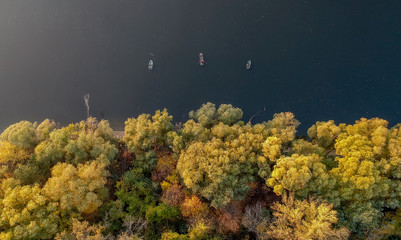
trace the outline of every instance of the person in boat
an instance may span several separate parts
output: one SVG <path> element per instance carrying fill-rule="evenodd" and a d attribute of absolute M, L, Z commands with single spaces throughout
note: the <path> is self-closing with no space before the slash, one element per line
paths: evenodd
<path fill-rule="evenodd" d="M 148 70 L 152 70 L 153 68 L 153 62 L 151 59 L 148 64 Z"/>
<path fill-rule="evenodd" d="M 199 60 L 198 64 L 201 66 L 206 66 L 204 65 L 208 62 L 205 62 L 203 53 L 200 53 L 199 56 Z"/>
<path fill-rule="evenodd" d="M 248 71 L 251 67 L 251 60 L 248 60 L 247 65 L 246 63 L 246 68 Z"/>

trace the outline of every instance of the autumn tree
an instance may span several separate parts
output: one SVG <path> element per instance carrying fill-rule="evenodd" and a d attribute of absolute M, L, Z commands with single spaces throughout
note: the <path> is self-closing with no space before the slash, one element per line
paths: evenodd
<path fill-rule="evenodd" d="M 9 142 L 10 143 L 18 147 L 25 149 L 33 149 L 38 143 L 38 138 L 36 132 L 37 123 L 32 123 L 28 121 L 21 121 L 21 122 L 14 124 L 10 126 L 6 129 L 3 132 L 0 136 L 0 140 Z"/>
<path fill-rule="evenodd" d="M 387 121 L 377 118 L 359 120 L 352 124 L 336 124 L 332 121 L 317 122 L 308 129 L 308 138 L 295 137 L 299 123 L 291 112 L 278 113 L 270 120 L 256 124 L 242 122 L 243 111 L 228 104 L 205 103 L 197 110 L 191 111 L 187 122 L 173 126 L 171 117 L 165 109 L 152 115 L 144 114 L 125 121 L 125 135 L 122 141 L 115 138 L 109 122 L 92 118 L 60 128 L 54 121 L 47 119 L 40 124 L 23 121 L 12 125 L 0 134 L 0 239 L 133 239 L 243 239 L 257 237 L 261 239 L 346 239 L 351 232 L 353 239 L 390 239 L 401 236 L 401 123 L 389 129 Z M 117 158 L 117 143 L 120 150 Z"/>
<path fill-rule="evenodd" d="M 188 221 L 191 225 L 195 225 L 202 222 L 203 223 L 210 223 L 211 216 L 212 212 L 212 210 L 208 205 L 207 203 L 201 201 L 196 195 L 192 195 L 191 197 L 186 197 L 184 201 L 180 206 L 180 209 L 183 216 L 188 219 Z"/>
<path fill-rule="evenodd" d="M 263 149 L 262 149 L 264 156 L 273 162 L 277 160 L 281 155 L 282 147 L 282 141 L 280 138 L 273 136 L 269 137 L 267 137 L 267 138 L 263 144 Z"/>
<path fill-rule="evenodd" d="M 271 207 L 273 211 L 273 219 L 271 223 L 267 222 L 262 222 L 257 228 L 260 239 L 289 239 L 300 240 L 315 239 L 319 240 L 328 239 L 348 239 L 349 234 L 349 230 L 345 228 L 336 228 L 336 223 L 338 222 L 337 213 L 330 204 L 312 199 L 302 201 L 294 199 L 293 194 L 288 197 L 284 196 L 282 204 L 277 202 Z"/>
<path fill-rule="evenodd" d="M 136 157 L 136 161 L 135 164 L 147 172 L 151 172 L 153 169 L 157 161 L 157 154 L 155 150 L 160 148 L 167 147 L 167 139 L 168 133 L 172 131 L 173 127 L 172 122 L 172 116 L 169 115 L 166 109 L 162 111 L 158 110 L 152 117 L 148 114 L 142 114 L 136 118 L 129 118 L 125 123 L 125 131 L 124 140 L 128 146 L 128 150 L 134 153 Z"/>
<path fill-rule="evenodd" d="M 331 120 L 326 122 L 322 122 L 318 121 L 308 129 L 307 133 L 313 143 L 315 143 L 319 146 L 325 148 L 333 149 L 335 141 L 341 132 L 342 133 L 345 129 L 345 124 L 336 125 L 333 120 Z"/>
<path fill-rule="evenodd" d="M 274 114 L 273 119 L 265 123 L 266 124 L 266 128 L 268 132 L 268 136 L 263 144 L 263 150 L 264 156 L 272 162 L 274 162 L 281 156 L 283 151 L 288 149 L 289 143 L 295 139 L 296 129 L 300 124 L 298 120 L 296 120 L 294 114 L 290 112 L 284 112 L 282 113 Z"/>
<path fill-rule="evenodd" d="M 286 143 L 295 139 L 296 131 L 297 127 L 301 124 L 300 123 L 297 119 L 296 121 L 294 114 L 290 112 L 284 112 L 280 113 L 274 114 L 273 119 L 267 122 L 267 126 L 269 134 L 270 135 L 274 136 L 280 139 L 282 143 Z"/>
<path fill-rule="evenodd" d="M 210 200 L 213 206 L 222 207 L 234 200 L 243 200 L 249 188 L 248 184 L 259 177 L 267 179 L 271 172 L 270 167 L 275 158 L 281 155 L 281 145 L 295 139 L 296 128 L 299 124 L 292 113 L 285 113 L 275 114 L 272 120 L 259 124 L 253 125 L 249 123 L 245 125 L 240 119 L 242 111 L 229 105 L 221 105 L 217 110 L 214 104 L 206 103 L 199 110 L 190 112 L 190 116 L 195 120 L 189 120 L 176 135 L 173 142 L 175 151 L 180 152 L 177 169 L 184 182 L 185 186 L 193 191 Z"/>
<path fill-rule="evenodd" d="M 163 233 L 162 232 L 161 239 L 162 240 L 189 240 L 189 237 L 187 235 L 181 234 L 171 231 L 168 231 Z"/>
<path fill-rule="evenodd" d="M 55 121 L 54 120 L 46 119 L 38 125 L 36 130 L 36 134 L 39 141 L 40 142 L 45 140 L 49 138 L 50 137 L 50 133 L 55 129 L 56 129 L 57 125 Z"/>
<path fill-rule="evenodd" d="M 393 209 L 400 206 L 400 200 L 397 196 L 401 193 L 399 185 L 401 175 L 399 174 L 401 169 L 401 138 L 397 128 L 390 130 L 387 128 L 388 122 L 379 118 L 367 119 L 363 118 L 352 125 L 348 125 L 343 133 L 338 136 L 335 146 L 336 152 L 339 156 L 335 158 L 338 163 L 338 167 L 332 169 L 330 173 L 336 180 L 338 184 L 335 190 L 327 194 L 327 198 L 337 206 L 341 206 L 345 220 L 353 230 L 362 227 L 373 227 L 377 222 L 378 218 L 381 214 L 383 207 Z"/>
<path fill-rule="evenodd" d="M 38 125 L 35 123 L 31 123 L 27 121 L 22 121 L 7 128 L 0 136 L 0 160 L 0 176 L 13 176 L 21 180 L 21 184 L 25 184 L 23 177 L 20 179 L 21 168 L 25 168 L 28 172 L 33 170 L 35 168 L 27 169 L 26 163 L 30 161 L 35 146 L 42 141 L 48 138 L 50 133 L 55 127 L 56 125 L 54 121 L 47 119 Z M 33 178 L 38 178 L 36 174 Z M 15 172 L 16 168 L 18 172 Z"/>
<path fill-rule="evenodd" d="M 29 184 L 38 180 L 43 184 L 50 175 L 50 171 L 53 166 L 60 162 L 66 162 L 75 166 L 91 161 L 96 160 L 105 161 L 109 163 L 113 160 L 117 152 L 116 143 L 111 130 L 109 123 L 104 120 L 97 122 L 95 118 L 75 124 L 71 124 L 66 127 L 60 129 L 56 129 L 50 132 L 48 138 L 37 145 L 34 151 L 34 154 L 30 161 L 25 165 L 20 166 L 17 170 L 18 177 L 23 182 Z M 44 130 L 49 127 L 43 127 Z"/>
<path fill-rule="evenodd" d="M 306 197 L 311 194 L 329 191 L 333 188 L 336 182 L 329 175 L 326 167 L 322 162 L 322 157 L 316 154 L 306 155 L 308 156 L 302 155 L 294 154 L 290 156 L 283 156 L 278 159 L 270 178 L 267 181 L 267 185 L 273 188 L 275 193 L 282 195 L 290 192 L 294 192 L 299 196 Z"/>
<path fill-rule="evenodd" d="M 212 137 L 210 131 L 213 126 L 220 123 L 230 126 L 234 124 L 239 124 L 243 125 L 243 122 L 241 121 L 243 113 L 241 109 L 235 108 L 230 104 L 221 104 L 217 110 L 215 104 L 209 102 L 202 105 L 201 108 L 195 111 L 191 111 L 189 114 L 190 119 L 185 123 L 184 122 L 183 128 L 178 131 L 178 133 L 174 132 L 169 134 L 169 141 L 173 146 L 174 151 L 179 154 L 187 145 L 193 141 L 208 141 Z"/>
<path fill-rule="evenodd" d="M 221 104 L 217 110 L 215 104 L 209 102 L 202 105 L 201 108 L 195 111 L 191 111 L 189 114 L 190 118 L 195 120 L 199 123 L 204 127 L 209 128 L 216 124 L 217 122 L 221 122 L 227 125 L 231 125 L 237 122 L 242 119 L 243 111 L 239 108 L 235 108 L 230 104 Z"/>
<path fill-rule="evenodd" d="M 82 222 L 75 218 L 73 218 L 72 221 L 72 226 L 70 231 L 65 230 L 62 232 L 57 234 L 55 238 L 53 239 L 58 240 L 104 240 L 111 239 L 104 236 L 101 231 L 103 226 L 99 225 L 91 225 L 86 221 Z"/>
<path fill-rule="evenodd" d="M 60 163 L 53 167 L 52 172 L 52 176 L 48 180 L 43 188 L 43 191 L 50 200 L 58 203 L 59 209 L 62 213 L 69 214 L 75 213 L 84 214 L 90 214 L 96 211 L 101 205 L 108 194 L 108 190 L 105 186 L 107 174 L 106 165 L 107 158 L 105 161 L 94 161 L 83 164 L 80 164 L 76 167 L 73 165 L 66 163 Z"/>
<path fill-rule="evenodd" d="M 211 139 L 205 142 L 199 141 L 192 142 L 187 149 L 182 152 L 178 160 L 177 169 L 184 182 L 185 186 L 192 190 L 194 193 L 198 193 L 211 201 L 212 205 L 221 207 L 227 204 L 232 200 L 242 200 L 245 196 L 249 188 L 248 183 L 254 181 L 258 174 L 263 177 L 270 176 L 270 165 L 268 161 L 262 154 L 262 144 L 266 138 L 266 126 L 261 124 L 252 126 L 248 125 L 235 124 L 231 126 L 220 123 L 211 128 Z"/>
<path fill-rule="evenodd" d="M 28 186 L 20 186 L 17 181 L 16 183 L 11 185 L 7 184 L 2 184 L 0 202 L 0 239 L 4 240 L 19 239 L 50 239 L 57 233 L 58 229 L 59 218 L 57 204 L 51 201 L 38 185 Z"/>
<path fill-rule="evenodd" d="M 10 142 L 6 141 L 0 141 L 0 179 L 3 177 L 10 177 L 10 175 L 14 170 L 16 168 L 17 164 L 24 163 L 30 156 L 31 155 L 29 151 L 25 149 L 12 144 Z"/>

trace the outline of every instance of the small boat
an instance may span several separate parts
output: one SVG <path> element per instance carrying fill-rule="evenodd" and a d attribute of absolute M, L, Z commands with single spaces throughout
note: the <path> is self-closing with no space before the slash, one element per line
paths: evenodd
<path fill-rule="evenodd" d="M 251 67 L 251 60 L 248 60 L 246 65 L 246 69 L 249 70 Z"/>
<path fill-rule="evenodd" d="M 148 70 L 152 70 L 153 68 L 153 62 L 151 59 L 148 64 Z"/>
<path fill-rule="evenodd" d="M 200 66 L 205 66 L 205 62 L 203 53 L 199 53 L 199 62 L 198 62 Z"/>

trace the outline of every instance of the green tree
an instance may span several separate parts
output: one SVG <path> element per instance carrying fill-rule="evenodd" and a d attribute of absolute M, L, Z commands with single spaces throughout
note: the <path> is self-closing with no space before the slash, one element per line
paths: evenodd
<path fill-rule="evenodd" d="M 132 169 L 132 170 L 125 172 L 121 180 L 117 182 L 116 186 L 117 190 L 115 194 L 123 205 L 123 207 L 130 215 L 144 218 L 149 207 L 155 206 L 157 201 L 157 197 L 154 192 L 152 181 L 148 178 L 146 178 L 141 170 L 136 169 Z"/>
<path fill-rule="evenodd" d="M 146 220 L 148 224 L 147 235 L 147 239 L 160 239 L 162 232 L 173 231 L 177 229 L 181 222 L 181 218 L 180 209 L 176 207 L 170 207 L 163 203 L 160 204 L 160 205 L 153 207 L 148 208 L 146 215 Z M 177 236 L 175 233 L 173 236 Z M 168 239 L 170 238 L 165 238 Z"/>
<path fill-rule="evenodd" d="M 50 133 L 55 129 L 56 129 L 56 123 L 54 120 L 46 119 L 38 125 L 36 131 L 39 142 L 43 141 L 49 138 L 50 137 Z"/>
<path fill-rule="evenodd" d="M 32 123 L 28 121 L 21 121 L 21 122 L 14 124 L 10 126 L 6 129 L 4 131 L 0 136 L 0 140 L 5 141 L 7 141 L 16 146 L 24 149 L 31 150 L 38 144 L 38 138 L 36 134 L 36 123 Z"/>
<path fill-rule="evenodd" d="M 218 123 L 221 122 L 227 125 L 231 125 L 237 122 L 241 119 L 243 114 L 242 110 L 238 108 L 234 108 L 231 104 L 221 104 L 217 110 L 215 104 L 209 102 L 202 105 L 201 108 L 195 111 L 191 111 L 188 116 L 200 123 L 204 127 L 209 128 Z"/>

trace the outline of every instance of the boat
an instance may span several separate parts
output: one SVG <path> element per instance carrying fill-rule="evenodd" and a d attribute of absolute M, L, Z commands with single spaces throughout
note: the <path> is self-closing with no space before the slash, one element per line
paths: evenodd
<path fill-rule="evenodd" d="M 153 62 L 151 59 L 148 64 L 148 70 L 152 70 L 153 68 Z"/>
<path fill-rule="evenodd" d="M 198 62 L 200 66 L 205 66 L 204 56 L 203 53 L 199 53 L 199 62 Z"/>
<path fill-rule="evenodd" d="M 249 70 L 251 67 L 251 60 L 248 60 L 246 65 L 246 69 Z"/>

